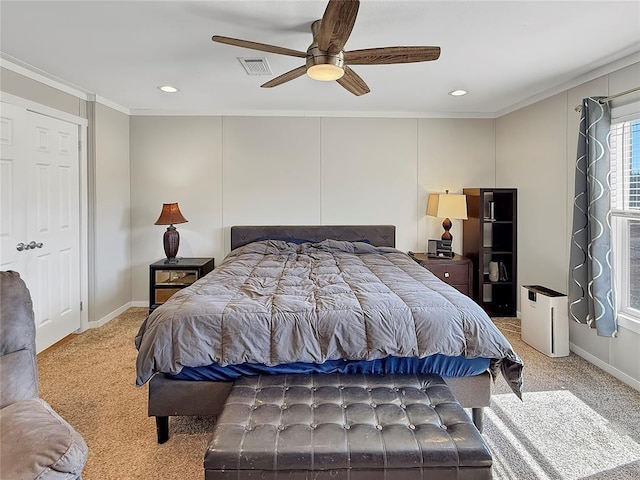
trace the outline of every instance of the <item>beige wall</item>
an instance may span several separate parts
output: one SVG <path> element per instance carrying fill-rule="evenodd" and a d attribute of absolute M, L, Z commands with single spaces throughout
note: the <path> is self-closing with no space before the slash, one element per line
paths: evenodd
<path fill-rule="evenodd" d="M 518 246 L 519 250 L 518 261 L 519 284 L 541 284 L 564 293 L 568 291 L 569 251 L 573 208 L 574 174 L 579 114 L 573 109 L 587 96 L 615 94 L 638 86 L 640 75 L 640 62 L 496 119 L 496 187 L 517 187 L 519 205 Z M 619 377 L 637 385 L 640 380 L 640 335 L 637 328 L 621 321 L 618 337 L 614 339 L 598 337 L 595 331 L 584 325 L 570 322 L 570 340 L 573 350 Z"/>
<path fill-rule="evenodd" d="M 90 308 L 90 319 L 95 321 L 111 317 L 114 312 L 131 301 L 131 268 L 130 175 L 129 116 L 100 104 L 95 104 L 94 133 L 95 149 L 94 172 L 93 222 L 95 254 L 93 260 L 94 267 L 92 304 Z"/>
<path fill-rule="evenodd" d="M 518 188 L 518 284 L 542 284 L 557 291 L 566 292 L 567 248 L 567 195 L 566 94 L 560 94 L 497 119 L 496 124 L 496 187 Z"/>
<path fill-rule="evenodd" d="M 416 222 L 421 220 L 416 213 L 417 178 L 417 119 L 343 118 L 324 118 L 322 122 L 321 145 L 322 177 L 321 224 L 396 224 L 396 246 L 403 250 L 416 249 Z"/>
<path fill-rule="evenodd" d="M 180 234 L 179 256 L 192 257 L 205 257 L 214 256 L 219 263 L 224 254 L 222 210 L 223 182 L 222 155 L 222 117 L 155 117 L 133 116 L 131 120 L 131 207 L 132 269 L 132 300 L 148 303 L 148 265 L 164 257 L 162 237 L 167 227 L 154 225 L 160 213 L 163 203 L 178 202 L 182 213 L 189 222 L 176 226 Z"/>
<path fill-rule="evenodd" d="M 280 117 L 131 117 L 131 150 L 133 266 L 133 301 L 148 302 L 148 264 L 163 257 L 162 238 L 164 227 L 153 226 L 163 202 L 177 201 L 189 222 L 178 226 L 181 235 L 180 256 L 214 256 L 219 263 L 229 250 L 229 228 L 236 224 L 306 224 L 390 223 L 397 226 L 397 247 L 403 250 L 425 250 L 427 235 L 440 237 L 442 220 L 426 218 L 425 212 L 428 191 L 459 191 L 469 182 L 494 182 L 494 120 L 452 120 Z M 452 231 L 460 236 L 463 227 L 459 223 Z M 459 142 L 460 135 L 468 135 L 469 141 Z"/>
<path fill-rule="evenodd" d="M 224 126 L 223 147 L 220 151 L 223 167 L 223 222 L 221 226 L 287 224 L 318 224 L 321 220 L 320 190 L 321 186 L 320 175 L 321 170 L 320 145 L 320 118 L 271 117 L 224 117 L 222 121 Z M 230 246 L 229 231 L 224 236 L 224 252 L 228 251 Z"/>
<path fill-rule="evenodd" d="M 418 251 L 426 251 L 428 238 L 439 239 L 443 232 L 442 219 L 425 216 L 428 194 L 434 192 L 443 192 L 448 189 L 452 193 L 462 193 L 462 188 L 477 187 L 495 187 L 495 144 L 494 139 L 495 123 L 494 119 L 420 119 L 418 123 L 418 193 L 417 204 L 418 224 Z M 452 220 L 453 247 L 455 252 L 462 253 L 462 220 Z"/>

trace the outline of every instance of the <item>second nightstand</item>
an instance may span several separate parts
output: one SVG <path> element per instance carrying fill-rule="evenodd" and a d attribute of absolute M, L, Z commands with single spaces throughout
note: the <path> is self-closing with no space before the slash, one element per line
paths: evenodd
<path fill-rule="evenodd" d="M 175 293 L 181 289 L 190 285 L 214 269 L 214 258 L 181 258 L 175 263 L 165 263 L 164 259 L 156 262 L 150 265 L 150 299 L 149 314 L 157 307 L 165 302 Z"/>
<path fill-rule="evenodd" d="M 411 257 L 421 265 L 429 270 L 441 280 L 454 287 L 461 292 L 471 297 L 473 290 L 473 276 L 472 263 L 470 259 L 457 254 L 452 259 L 428 257 L 425 253 L 416 253 Z"/>

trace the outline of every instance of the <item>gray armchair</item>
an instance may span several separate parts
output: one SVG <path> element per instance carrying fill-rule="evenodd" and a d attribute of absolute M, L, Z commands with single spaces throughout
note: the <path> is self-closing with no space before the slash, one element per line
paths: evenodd
<path fill-rule="evenodd" d="M 38 397 L 38 383 L 35 347 L 35 324 L 31 298 L 28 290 L 17 272 L 0 272 L 0 478 L 14 480 L 31 479 L 79 479 L 88 454 L 88 447 L 79 433 L 63 419 L 43 400 Z"/>

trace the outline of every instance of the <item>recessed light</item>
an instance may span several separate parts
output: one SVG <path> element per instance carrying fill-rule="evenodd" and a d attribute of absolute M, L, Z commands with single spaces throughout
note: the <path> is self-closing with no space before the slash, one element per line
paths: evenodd
<path fill-rule="evenodd" d="M 469 93 L 468 92 L 468 91 L 462 89 L 458 89 L 456 90 L 450 91 L 448 94 L 452 96 L 463 96 Z"/>
<path fill-rule="evenodd" d="M 172 86 L 168 85 L 163 85 L 165 86 L 159 86 L 158 88 L 162 91 L 166 93 L 174 93 L 178 92 L 178 89 Z"/>

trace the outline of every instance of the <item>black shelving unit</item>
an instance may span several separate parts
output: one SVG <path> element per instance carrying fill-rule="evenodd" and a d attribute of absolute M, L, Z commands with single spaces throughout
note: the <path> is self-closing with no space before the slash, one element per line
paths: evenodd
<path fill-rule="evenodd" d="M 509 188 L 467 188 L 463 190 L 467 200 L 468 219 L 463 221 L 463 255 L 471 259 L 473 264 L 474 278 L 473 298 L 490 316 L 516 316 L 517 287 L 517 189 Z M 495 271 L 491 266 L 497 266 L 497 276 L 490 274 L 490 270 Z"/>

